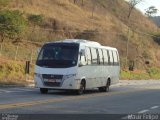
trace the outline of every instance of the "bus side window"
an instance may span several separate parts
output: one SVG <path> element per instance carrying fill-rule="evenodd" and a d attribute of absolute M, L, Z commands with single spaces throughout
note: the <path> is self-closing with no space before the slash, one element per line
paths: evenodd
<path fill-rule="evenodd" d="M 110 65 L 113 65 L 113 61 L 114 63 L 113 58 L 112 51 L 110 49 L 109 51 L 110 61 Z"/>
<path fill-rule="evenodd" d="M 80 55 L 80 63 L 84 65 L 86 65 L 86 56 L 85 56 L 81 54 Z"/>
<path fill-rule="evenodd" d="M 108 63 L 108 55 L 107 50 L 103 49 L 103 53 L 104 65 L 107 65 Z"/>
<path fill-rule="evenodd" d="M 118 62 L 116 51 L 113 51 L 114 63 L 115 66 L 116 64 L 117 66 Z"/>
<path fill-rule="evenodd" d="M 100 64 L 100 58 L 98 49 L 96 49 L 97 55 L 97 64 Z"/>
<path fill-rule="evenodd" d="M 107 50 L 108 60 L 108 65 L 112 64 L 111 63 L 110 57 L 109 50 Z"/>
<path fill-rule="evenodd" d="M 97 58 L 98 54 L 97 56 L 97 50 L 95 48 L 91 48 L 92 61 L 92 64 L 96 65 L 98 62 L 98 56 Z"/>
<path fill-rule="evenodd" d="M 86 60 L 88 65 L 92 64 L 91 63 L 91 57 L 90 48 L 88 47 L 86 47 Z"/>
<path fill-rule="evenodd" d="M 111 65 L 115 65 L 115 61 L 114 52 L 113 50 L 112 52 L 113 64 Z"/>
<path fill-rule="evenodd" d="M 119 59 L 119 55 L 117 51 L 116 50 L 117 60 L 117 65 L 121 64 L 118 62 L 120 62 Z"/>
<path fill-rule="evenodd" d="M 103 60 L 103 54 L 101 49 L 98 49 L 99 57 L 99 64 L 103 64 L 104 63 Z"/>

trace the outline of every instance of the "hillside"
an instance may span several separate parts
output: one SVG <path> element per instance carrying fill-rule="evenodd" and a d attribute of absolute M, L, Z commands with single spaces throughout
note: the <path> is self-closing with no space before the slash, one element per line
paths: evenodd
<path fill-rule="evenodd" d="M 8 9 L 13 10 L 18 10 L 22 12 L 24 17 L 27 21 L 28 27 L 21 37 L 17 40 L 10 39 L 6 39 L 3 44 L 7 47 L 3 47 L 2 52 L 2 56 L 13 59 L 15 58 L 15 52 L 18 46 L 18 59 L 23 60 L 33 59 L 32 57 L 33 50 L 36 54 L 35 49 L 45 42 L 50 41 L 58 40 L 68 38 L 74 38 L 87 39 L 99 42 L 104 45 L 118 48 L 120 55 L 121 59 L 121 63 L 122 69 L 125 68 L 126 47 L 128 36 L 128 23 L 130 27 L 129 42 L 129 60 L 135 60 L 135 68 L 148 72 L 147 69 L 153 66 L 157 68 L 160 66 L 159 59 L 160 61 L 160 47 L 155 36 L 159 35 L 160 31 L 156 25 L 147 18 L 141 14 L 138 10 L 133 10 L 131 17 L 129 22 L 127 18 L 128 12 L 128 4 L 123 0 L 77 0 L 74 4 L 74 0 L 9 0 L 11 1 L 8 6 L 7 6 L 0 10 Z M 35 25 L 28 20 L 29 15 L 39 15 L 43 16 L 43 21 L 41 24 Z M 149 65 L 145 65 L 146 61 L 149 61 Z M 34 60 L 36 56 L 34 54 Z M 10 45 L 10 47 L 7 46 Z"/>

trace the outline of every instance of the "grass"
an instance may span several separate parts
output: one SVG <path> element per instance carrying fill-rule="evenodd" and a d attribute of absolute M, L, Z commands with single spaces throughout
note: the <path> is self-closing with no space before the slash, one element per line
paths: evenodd
<path fill-rule="evenodd" d="M 2 49 L 0 51 L 1 56 L 7 58 L 5 59 L 13 60 L 24 61 L 33 59 L 31 60 L 35 61 L 36 57 L 36 49 L 41 46 L 39 46 L 25 42 L 15 42 L 14 44 L 14 42 L 10 40 L 11 41 L 5 41 L 2 45 Z"/>
<path fill-rule="evenodd" d="M 29 82 L 25 81 L 25 73 L 24 69 L 25 67 L 25 63 L 21 62 L 8 60 L 0 58 L 0 85 L 25 85 Z M 33 80 L 33 68 L 34 68 L 32 64 L 30 70 L 31 70 L 30 73 L 29 79 L 32 80 Z"/>
<path fill-rule="evenodd" d="M 155 67 L 150 67 L 152 68 L 148 68 L 147 71 L 147 72 L 151 78 L 156 79 L 160 79 L 160 69 Z"/>
<path fill-rule="evenodd" d="M 121 70 L 120 77 L 120 79 L 125 80 L 145 80 L 149 79 L 160 80 L 160 76 L 159 72 L 160 74 L 160 69 L 155 67 L 150 67 L 152 68 L 148 68 L 145 72 L 145 70 L 139 70 L 131 71 Z"/>
<path fill-rule="evenodd" d="M 136 72 L 132 71 L 134 72 L 121 70 L 120 77 L 120 79 L 125 80 L 140 80 L 144 79 L 142 80 L 146 79 L 150 79 L 150 76 L 148 74 L 143 71 Z"/>

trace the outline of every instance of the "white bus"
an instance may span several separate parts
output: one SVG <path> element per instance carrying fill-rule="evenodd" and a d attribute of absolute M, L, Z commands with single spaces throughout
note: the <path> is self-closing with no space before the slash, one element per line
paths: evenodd
<path fill-rule="evenodd" d="M 35 86 L 39 88 L 41 93 L 47 93 L 49 89 L 68 90 L 74 90 L 79 94 L 83 94 L 86 89 L 97 88 L 101 91 L 105 92 L 109 91 L 109 86 L 118 82 L 119 80 L 120 64 L 119 59 L 119 55 L 117 49 L 115 48 L 103 46 L 96 42 L 86 40 L 74 39 L 67 39 L 63 41 L 52 42 L 44 44 L 39 53 L 38 56 L 35 67 L 34 79 L 35 81 Z"/>

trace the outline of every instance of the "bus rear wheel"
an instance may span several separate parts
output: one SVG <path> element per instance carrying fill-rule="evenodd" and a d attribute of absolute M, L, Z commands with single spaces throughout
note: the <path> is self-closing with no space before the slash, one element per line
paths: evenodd
<path fill-rule="evenodd" d="M 99 91 L 102 92 L 109 92 L 110 81 L 108 79 L 106 86 L 102 87 L 99 87 Z"/>
<path fill-rule="evenodd" d="M 48 89 L 46 88 L 40 88 L 41 95 L 42 94 L 47 94 L 48 93 Z"/>
<path fill-rule="evenodd" d="M 109 92 L 109 86 L 111 85 L 107 84 L 106 85 L 104 88 L 104 92 Z"/>

